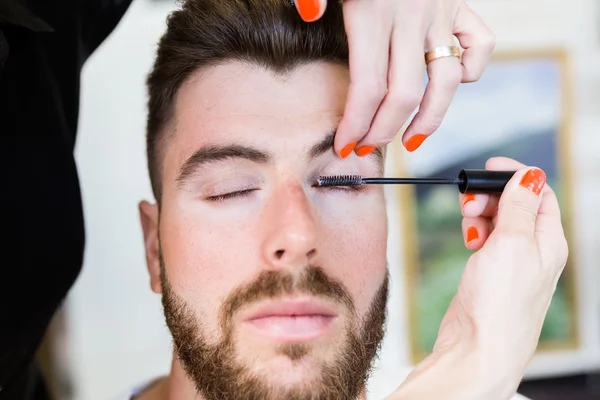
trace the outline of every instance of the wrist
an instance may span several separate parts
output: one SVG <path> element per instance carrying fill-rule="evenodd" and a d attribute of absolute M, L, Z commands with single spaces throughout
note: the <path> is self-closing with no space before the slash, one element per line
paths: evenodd
<path fill-rule="evenodd" d="M 521 379 L 519 375 L 511 372 L 499 365 L 494 365 L 493 358 L 488 359 L 484 353 L 476 351 L 472 348 L 464 350 L 454 349 L 432 354 L 418 365 L 389 400 L 508 400 L 514 395 Z"/>

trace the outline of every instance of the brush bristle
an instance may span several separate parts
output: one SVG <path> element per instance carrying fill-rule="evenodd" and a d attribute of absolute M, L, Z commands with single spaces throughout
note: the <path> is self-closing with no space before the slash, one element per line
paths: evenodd
<path fill-rule="evenodd" d="M 362 184 L 362 177 L 359 175 L 340 175 L 336 176 L 322 176 L 317 179 L 317 183 L 319 187 L 332 186 L 358 186 Z"/>

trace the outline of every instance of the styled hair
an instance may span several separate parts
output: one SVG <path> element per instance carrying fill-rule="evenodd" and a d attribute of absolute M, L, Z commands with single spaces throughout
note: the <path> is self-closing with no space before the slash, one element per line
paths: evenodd
<path fill-rule="evenodd" d="M 309 23 L 303 21 L 290 0 L 183 0 L 181 8 L 173 12 L 167 19 L 167 30 L 160 40 L 154 65 L 148 77 L 147 158 L 153 193 L 159 205 L 162 192 L 162 168 L 163 150 L 172 130 L 175 98 L 180 87 L 198 69 L 217 65 L 230 61 L 239 61 L 262 67 L 280 75 L 288 73 L 300 66 L 316 62 L 331 62 L 348 66 L 348 47 L 340 1 L 330 1 L 322 18 L 317 21 Z"/>

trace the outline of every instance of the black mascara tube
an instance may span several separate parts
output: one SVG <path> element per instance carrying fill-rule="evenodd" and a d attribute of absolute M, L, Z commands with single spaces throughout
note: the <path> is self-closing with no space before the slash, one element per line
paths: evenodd
<path fill-rule="evenodd" d="M 480 193 L 493 193 L 497 194 L 502 193 L 507 183 L 514 175 L 516 171 L 494 171 L 478 169 L 464 169 L 460 171 L 458 178 L 459 179 L 458 190 L 463 194 L 467 192 Z"/>

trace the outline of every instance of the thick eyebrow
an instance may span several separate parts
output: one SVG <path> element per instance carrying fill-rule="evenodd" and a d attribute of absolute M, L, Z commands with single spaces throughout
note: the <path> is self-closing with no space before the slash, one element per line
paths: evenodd
<path fill-rule="evenodd" d="M 314 159 L 328 152 L 333 151 L 333 147 L 334 143 L 335 133 L 330 133 L 321 140 L 309 148 L 307 155 L 309 159 Z"/>
<path fill-rule="evenodd" d="M 208 146 L 200 148 L 191 156 L 187 159 L 181 167 L 177 179 L 178 186 L 184 184 L 189 178 L 193 174 L 202 166 L 208 164 L 229 159 L 244 159 L 255 163 L 264 164 L 270 162 L 273 158 L 273 154 L 252 147 L 232 144 L 233 145 L 213 146 Z M 336 133 L 330 133 L 321 140 L 309 148 L 306 155 L 309 160 L 314 159 L 332 150 Z M 383 161 L 383 152 L 378 148 L 368 156 L 375 156 L 380 165 Z"/>
<path fill-rule="evenodd" d="M 223 146 L 209 146 L 198 149 L 194 154 L 187 159 L 180 169 L 177 179 L 179 185 L 183 184 L 199 168 L 204 165 L 223 160 L 236 158 L 243 159 L 262 164 L 268 163 L 272 159 L 272 155 L 264 151 L 249 147 L 240 145 L 225 145 Z"/>

